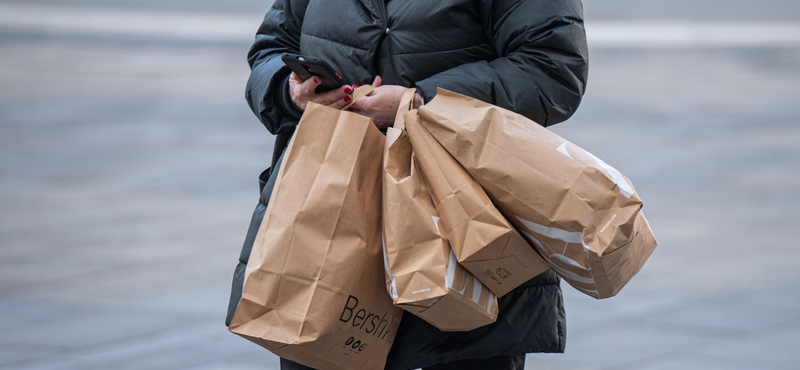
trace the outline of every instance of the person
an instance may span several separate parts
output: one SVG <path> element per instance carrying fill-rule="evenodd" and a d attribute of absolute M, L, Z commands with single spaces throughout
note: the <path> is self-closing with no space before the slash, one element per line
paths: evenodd
<path fill-rule="evenodd" d="M 246 89 L 246 99 L 254 113 L 271 133 L 277 135 L 273 153 L 273 167 L 285 148 L 305 108 L 310 101 L 340 109 L 351 101 L 353 88 L 370 82 L 377 87 L 372 93 L 356 102 L 350 109 L 371 118 L 378 128 L 391 127 L 403 90 L 409 86 L 417 89 L 417 104 L 434 98 L 439 87 L 476 98 L 519 113 L 544 126 L 564 121 L 576 111 L 584 92 L 589 68 L 581 0 L 275 0 L 258 30 L 255 41 L 248 55 L 251 72 Z M 467 332 L 442 332 L 411 314 L 405 313 L 387 361 L 386 369 L 523 369 L 527 352 L 563 352 L 565 347 L 566 323 L 559 277 L 549 269 L 500 299 L 497 323 Z M 302 81 L 285 66 L 280 57 L 285 52 L 312 56 L 326 61 L 350 83 L 332 91 L 317 93 L 316 88 L 321 81 L 316 77 Z M 309 368 L 281 358 L 281 370 Z"/>

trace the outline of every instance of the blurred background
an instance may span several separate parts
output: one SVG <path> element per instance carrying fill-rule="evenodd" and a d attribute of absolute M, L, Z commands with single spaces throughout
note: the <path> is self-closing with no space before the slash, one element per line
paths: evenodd
<path fill-rule="evenodd" d="M 276 356 L 228 332 L 223 325 L 233 269 L 258 195 L 256 176 L 270 161 L 272 138 L 249 110 L 242 95 L 249 70 L 244 58 L 256 29 L 272 1 L 244 0 L 0 0 L 0 369 L 278 369 Z M 660 245 L 643 269 L 617 297 L 597 302 L 564 284 L 568 322 L 566 354 L 528 355 L 527 369 L 798 369 L 800 341 L 800 150 L 800 2 L 793 0 L 584 0 L 590 48 L 590 79 L 584 102 L 574 118 L 552 129 L 618 168 L 633 181 Z"/>

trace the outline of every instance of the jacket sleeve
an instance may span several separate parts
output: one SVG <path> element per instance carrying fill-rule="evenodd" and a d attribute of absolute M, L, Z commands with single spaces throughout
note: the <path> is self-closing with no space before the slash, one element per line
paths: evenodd
<path fill-rule="evenodd" d="M 246 87 L 246 99 L 251 109 L 259 119 L 271 133 L 278 134 L 290 131 L 294 128 L 300 115 L 291 105 L 288 100 L 288 77 L 291 71 L 282 61 L 280 57 L 283 52 L 298 53 L 302 20 L 308 1 L 277 0 L 267 13 L 256 35 L 254 43 L 248 53 L 248 61 L 251 68 L 251 72 Z"/>
<path fill-rule="evenodd" d="M 580 0 L 496 0 L 485 5 L 485 22 L 488 35 L 499 57 L 495 60 L 464 64 L 437 74 L 416 83 L 418 90 L 427 101 L 436 95 L 437 86 L 492 103 L 523 115 L 545 126 L 551 125 L 568 119 L 576 110 L 584 93 L 588 69 L 588 52 L 583 22 L 582 5 Z"/>

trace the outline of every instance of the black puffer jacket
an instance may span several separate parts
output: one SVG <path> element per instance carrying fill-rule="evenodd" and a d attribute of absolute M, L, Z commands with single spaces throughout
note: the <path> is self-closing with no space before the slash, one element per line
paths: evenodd
<path fill-rule="evenodd" d="M 545 126 L 566 120 L 577 108 L 585 87 L 588 54 L 582 20 L 581 0 L 393 0 L 384 6 L 383 0 L 276 0 L 259 29 L 248 59 L 252 68 L 246 96 L 251 108 L 273 134 L 292 130 L 297 120 L 284 105 L 286 78 L 290 72 L 280 59 L 280 53 L 290 52 L 319 57 L 327 61 L 352 84 L 370 84 L 376 72 L 386 84 L 416 86 L 425 100 L 431 100 L 438 87 L 461 93 L 520 113 Z"/>
<path fill-rule="evenodd" d="M 385 83 L 415 87 L 426 100 L 432 99 L 439 87 L 474 97 L 520 113 L 545 126 L 566 120 L 576 109 L 584 91 L 587 74 L 587 50 L 582 20 L 581 0 L 390 0 L 276 0 L 259 29 L 248 59 L 252 68 L 245 95 L 251 108 L 271 133 L 278 134 L 275 145 L 276 161 L 293 132 L 300 114 L 292 109 L 288 101 L 287 80 L 290 72 L 279 57 L 284 51 L 324 58 L 352 84 L 369 84 L 377 73 Z M 388 369 L 411 369 L 461 359 L 485 358 L 498 355 L 537 352 L 564 352 L 566 330 L 563 303 L 558 277 L 549 270 L 500 299 L 500 311 L 497 323 L 465 333 L 443 333 L 412 315 L 405 314 L 387 363 Z M 268 198 L 268 190 L 262 192 L 262 203 L 257 209 L 237 268 L 229 311 L 230 320 L 241 292 L 241 280 L 255 234 Z"/>

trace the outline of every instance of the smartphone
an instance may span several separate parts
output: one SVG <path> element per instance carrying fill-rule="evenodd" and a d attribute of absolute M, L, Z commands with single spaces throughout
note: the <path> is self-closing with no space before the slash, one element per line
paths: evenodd
<path fill-rule="evenodd" d="M 322 79 L 322 83 L 316 88 L 316 93 L 328 91 L 345 85 L 345 82 L 341 75 L 334 70 L 327 62 L 319 58 L 287 53 L 283 53 L 281 57 L 282 61 L 289 67 L 304 81 L 314 76 L 318 76 Z"/>

